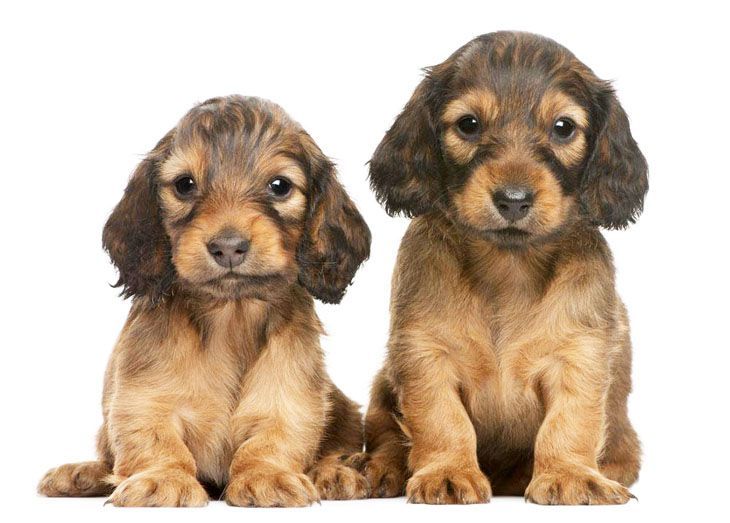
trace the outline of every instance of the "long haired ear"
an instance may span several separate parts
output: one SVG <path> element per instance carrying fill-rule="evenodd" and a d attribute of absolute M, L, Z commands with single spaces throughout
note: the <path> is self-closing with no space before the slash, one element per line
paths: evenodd
<path fill-rule="evenodd" d="M 297 254 L 300 271 L 299 276 L 300 283 L 315 297 L 326 303 L 340 303 L 360 264 L 369 257 L 371 238 L 369 228 L 337 179 L 334 164 L 325 156 L 308 135 L 304 134 L 304 145 L 310 178 L 309 206 L 303 234 Z"/>
<path fill-rule="evenodd" d="M 171 250 L 169 241 L 161 220 L 157 189 L 157 170 L 167 155 L 172 138 L 172 131 L 167 134 L 137 167 L 130 180 L 121 201 L 117 204 L 106 223 L 102 237 L 102 244 L 119 272 L 119 278 L 114 287 L 122 287 L 122 296 L 127 297 L 146 297 L 155 301 L 161 298 L 170 290 L 174 277 L 174 270 L 171 260 Z"/>
<path fill-rule="evenodd" d="M 606 83 L 602 83 L 598 106 L 598 119 L 601 123 L 594 142 L 592 151 L 587 163 L 582 181 L 582 205 L 593 224 L 612 229 L 621 229 L 634 222 L 642 212 L 645 195 L 648 189 L 647 163 L 631 133 L 628 117 L 619 103 L 611 87 Z"/>
<path fill-rule="evenodd" d="M 441 184 L 441 155 L 437 130 L 433 114 L 435 104 L 440 92 L 440 77 L 447 68 L 446 62 L 427 71 L 426 76 L 415 90 L 406 106 L 382 139 L 370 161 L 369 179 L 377 198 L 388 214 L 393 215 L 400 214 L 410 217 L 419 215 L 429 211 L 438 197 Z"/>

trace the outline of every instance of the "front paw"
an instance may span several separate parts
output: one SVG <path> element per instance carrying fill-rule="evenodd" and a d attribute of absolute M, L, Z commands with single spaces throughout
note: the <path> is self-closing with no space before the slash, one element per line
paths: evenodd
<path fill-rule="evenodd" d="M 191 475 L 179 470 L 167 470 L 163 469 L 139 472 L 121 482 L 114 491 L 107 502 L 119 507 L 201 507 L 207 505 L 209 497 L 202 485 Z"/>
<path fill-rule="evenodd" d="M 491 487 L 487 478 L 478 468 L 434 467 L 429 466 L 415 473 L 406 485 L 406 495 L 410 503 L 441 504 L 462 504 L 487 503 L 491 497 Z"/>
<path fill-rule="evenodd" d="M 529 484 L 525 493 L 526 500 L 535 503 L 545 505 L 597 505 L 624 504 L 634 497 L 627 488 L 620 484 L 603 476 L 597 471 L 586 468 L 575 467 L 556 471 L 543 472 L 535 476 Z"/>
<path fill-rule="evenodd" d="M 253 468 L 232 478 L 225 491 L 225 497 L 228 504 L 237 506 L 276 507 L 303 507 L 319 501 L 317 490 L 309 478 L 304 474 L 286 470 L 265 468 L 258 470 Z"/>

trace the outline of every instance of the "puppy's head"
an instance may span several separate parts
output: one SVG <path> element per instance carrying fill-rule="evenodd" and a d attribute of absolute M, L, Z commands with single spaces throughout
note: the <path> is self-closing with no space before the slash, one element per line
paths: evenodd
<path fill-rule="evenodd" d="M 532 34 L 501 32 L 481 36 L 465 45 L 439 66 L 432 67 L 378 147 L 371 161 L 370 179 L 377 196 L 389 213 L 413 216 L 439 209 L 469 231 L 508 247 L 539 243 L 556 236 L 569 223 L 581 220 L 609 228 L 623 228 L 640 214 L 648 185 L 646 161 L 631 135 L 628 119 L 609 84 L 601 80 L 566 49 L 551 40 Z"/>
<path fill-rule="evenodd" d="M 122 198 L 103 229 L 103 244 L 118 269 L 124 295 L 157 299 L 179 287 L 194 293 L 227 300 L 248 297 L 267 299 L 298 281 L 316 297 L 326 302 L 339 302 L 359 266 L 369 255 L 370 237 L 368 227 L 336 178 L 335 166 L 323 154 L 308 134 L 275 104 L 257 98 L 231 97 L 211 99 L 195 107 L 163 138 L 136 169 Z"/>

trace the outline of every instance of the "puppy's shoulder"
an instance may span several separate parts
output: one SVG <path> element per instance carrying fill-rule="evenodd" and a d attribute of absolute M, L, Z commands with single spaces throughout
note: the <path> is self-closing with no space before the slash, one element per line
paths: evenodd
<path fill-rule="evenodd" d="M 449 224 L 439 217 L 432 215 L 423 215 L 413 219 L 401 243 L 392 282 L 392 296 L 396 303 L 427 303 L 436 304 L 465 292 L 464 286 L 467 282 L 463 279 L 463 262 L 459 246 L 455 244 L 455 235 Z"/>
<path fill-rule="evenodd" d="M 586 309 L 596 310 L 601 309 L 612 309 L 616 297 L 615 288 L 615 272 L 610 249 L 606 240 L 599 230 L 593 227 L 581 227 L 567 234 L 559 243 L 549 284 L 547 288 L 553 299 L 575 302 L 577 297 L 584 301 Z"/>
<path fill-rule="evenodd" d="M 427 214 L 413 218 L 402 240 L 399 251 L 399 265 L 407 263 L 422 263 L 422 268 L 443 264 L 459 264 L 458 247 L 458 236 L 453 226 L 442 217 L 435 214 Z"/>
<path fill-rule="evenodd" d="M 601 272 L 607 271 L 613 272 L 613 258 L 607 241 L 599 229 L 587 225 L 579 224 L 559 241 L 557 247 L 559 264 L 564 268 L 576 269 L 576 267 L 593 268 Z"/>

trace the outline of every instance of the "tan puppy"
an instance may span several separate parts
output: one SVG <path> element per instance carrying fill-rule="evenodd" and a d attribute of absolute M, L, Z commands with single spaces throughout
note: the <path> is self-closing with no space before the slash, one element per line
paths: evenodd
<path fill-rule="evenodd" d="M 488 501 L 492 492 L 524 496 L 539 504 L 604 504 L 628 502 L 628 489 L 639 473 L 639 443 L 627 417 L 626 402 L 630 389 L 631 350 L 626 312 L 615 290 L 611 253 L 597 227 L 623 228 L 640 213 L 647 188 L 646 163 L 630 133 L 628 120 L 610 87 L 558 43 L 535 35 L 502 32 L 477 37 L 429 72 L 374 153 L 370 173 L 372 186 L 389 213 L 415 216 L 402 242 L 392 285 L 391 330 L 387 360 L 374 385 L 366 423 L 367 460 L 364 468 L 375 496 L 396 496 L 405 491 L 410 501 L 422 503 L 472 503 Z"/>
<path fill-rule="evenodd" d="M 131 311 L 106 372 L 103 400 L 104 423 L 98 435 L 98 461 L 65 465 L 49 472 L 38 487 L 47 496 L 94 496 L 111 494 L 110 501 L 117 506 L 201 506 L 209 500 L 204 484 L 214 490 L 225 489 L 225 499 L 232 505 L 299 506 L 318 500 L 359 498 L 367 495 L 366 479 L 340 461 L 340 455 L 362 450 L 361 418 L 357 407 L 333 385 L 326 373 L 318 338 L 322 332 L 310 294 L 326 302 L 338 302 L 370 248 L 370 231 L 337 180 L 334 167 L 308 135 L 275 104 L 259 99 L 236 96 L 212 99 L 192 109 L 141 162 L 104 229 L 103 242 L 119 272 L 124 295 L 135 297 Z"/>

